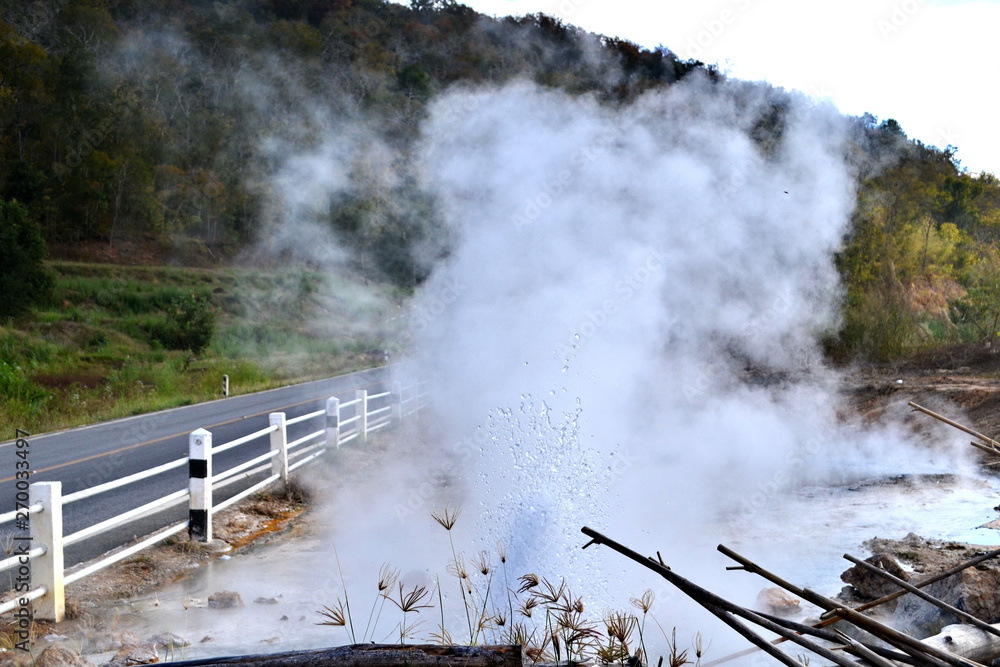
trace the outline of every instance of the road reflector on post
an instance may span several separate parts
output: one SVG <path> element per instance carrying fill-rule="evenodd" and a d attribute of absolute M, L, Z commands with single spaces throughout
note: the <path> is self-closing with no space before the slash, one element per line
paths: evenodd
<path fill-rule="evenodd" d="M 211 484 L 212 470 L 212 433 L 204 429 L 197 429 L 189 434 L 189 489 L 190 493 L 189 512 L 189 539 L 193 541 L 208 542 L 213 539 L 211 510 L 212 506 L 212 488 Z"/>

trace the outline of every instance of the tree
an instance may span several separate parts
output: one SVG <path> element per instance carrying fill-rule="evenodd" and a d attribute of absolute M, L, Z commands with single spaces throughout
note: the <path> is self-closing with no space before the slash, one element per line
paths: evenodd
<path fill-rule="evenodd" d="M 21 315 L 35 305 L 51 298 L 54 280 L 43 264 L 45 245 L 39 225 L 29 219 L 25 207 L 16 201 L 0 200 L 0 317 L 11 317 Z"/>

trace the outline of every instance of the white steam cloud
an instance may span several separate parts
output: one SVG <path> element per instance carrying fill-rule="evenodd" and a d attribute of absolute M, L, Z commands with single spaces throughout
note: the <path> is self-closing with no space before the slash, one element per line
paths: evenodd
<path fill-rule="evenodd" d="M 400 515 L 424 516 L 450 499 L 476 517 L 479 538 L 506 542 L 512 571 L 567 577 L 597 603 L 619 604 L 642 591 L 634 567 L 604 549 L 581 551 L 585 523 L 648 553 L 660 549 L 682 573 L 717 578 L 725 563 L 713 546 L 761 536 L 757 515 L 790 488 L 871 474 L 885 460 L 900 473 L 902 437 L 889 429 L 871 435 L 838 419 L 833 376 L 822 366 L 817 339 L 835 326 L 840 287 L 833 260 L 854 204 L 854 181 L 847 160 L 848 125 L 834 110 L 761 85 L 694 78 L 620 108 L 522 83 L 496 89 L 445 94 L 432 107 L 422 146 L 422 172 L 458 242 L 449 260 L 437 269 L 416 299 L 413 318 L 422 372 L 433 380 L 435 417 L 447 422 L 439 454 L 447 463 L 430 464 L 429 479 L 442 478 L 434 491 L 409 496 Z M 727 577 L 725 585 L 758 590 L 762 582 Z"/>

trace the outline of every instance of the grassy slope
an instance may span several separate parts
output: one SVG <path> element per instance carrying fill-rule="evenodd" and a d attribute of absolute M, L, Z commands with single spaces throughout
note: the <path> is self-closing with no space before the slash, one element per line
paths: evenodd
<path fill-rule="evenodd" d="M 395 337 L 389 323 L 397 314 L 402 295 L 387 286 L 367 286 L 306 269 L 273 270 L 136 267 L 68 262 L 51 262 L 58 281 L 51 306 L 0 328 L 0 419 L 7 431 L 0 438 L 12 437 L 15 428 L 42 432 L 218 398 L 224 373 L 230 376 L 232 394 L 245 393 L 374 366 L 383 362 L 376 350 L 386 349 Z M 171 300 L 186 294 L 207 296 L 216 312 L 216 330 L 208 350 L 195 360 L 186 351 L 163 349 L 151 332 L 169 316 Z"/>

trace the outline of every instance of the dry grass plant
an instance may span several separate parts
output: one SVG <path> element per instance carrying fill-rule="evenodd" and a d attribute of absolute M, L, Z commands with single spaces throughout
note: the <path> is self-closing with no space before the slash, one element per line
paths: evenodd
<path fill-rule="evenodd" d="M 399 572 L 387 563 L 380 568 L 376 593 L 361 642 L 373 641 L 386 600 L 400 611 L 401 618 L 389 635 L 398 637 L 401 643 L 416 640 L 423 622 L 412 616 L 426 609 L 438 608 L 439 625 L 426 635 L 430 640 L 443 645 L 505 644 L 522 646 L 526 657 L 533 663 L 554 661 L 563 664 L 595 663 L 633 667 L 650 663 L 646 620 L 652 620 L 662 635 L 666 650 L 657 661 L 659 666 L 699 665 L 706 650 L 700 633 L 694 636 L 690 649 L 678 645 L 675 628 L 668 634 L 652 612 L 656 597 L 650 590 L 631 600 L 632 610 L 606 612 L 599 623 L 588 619 L 583 599 L 573 594 L 564 580 L 552 581 L 532 573 L 522 575 L 511 585 L 507 569 L 507 557 L 504 545 L 498 543 L 495 554 L 481 550 L 471 557 L 457 550 L 453 533 L 461 513 L 461 508 L 446 506 L 442 511 L 431 512 L 432 519 L 447 531 L 452 555 L 445 572 L 458 584 L 467 635 L 457 639 L 446 626 L 445 602 L 440 577 L 435 578 L 434 591 L 418 585 L 407 591 L 399 581 Z M 344 597 L 317 612 L 325 619 L 317 624 L 344 627 L 352 643 L 356 643 L 346 586 Z"/>

